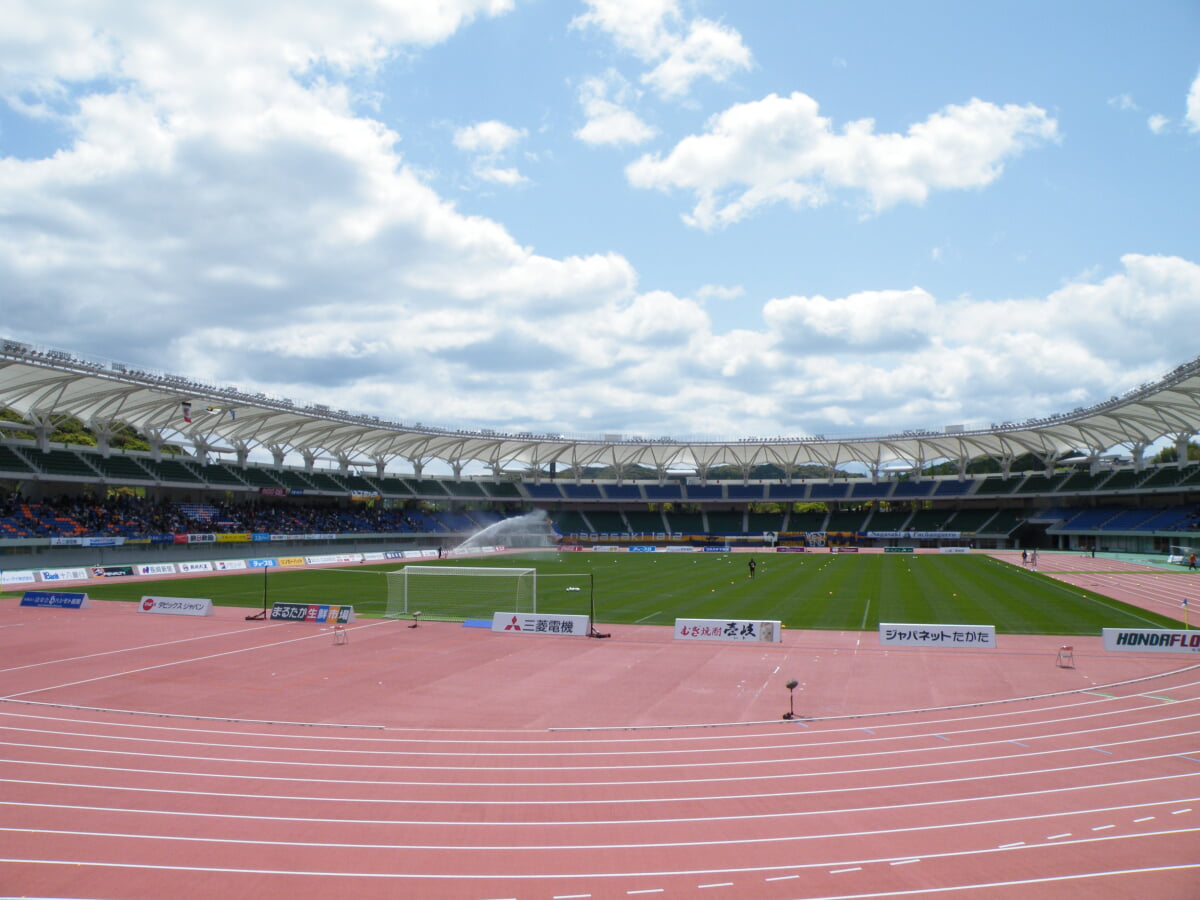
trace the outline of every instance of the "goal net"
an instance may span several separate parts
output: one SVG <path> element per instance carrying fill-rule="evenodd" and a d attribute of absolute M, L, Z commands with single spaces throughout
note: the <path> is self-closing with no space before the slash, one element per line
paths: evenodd
<path fill-rule="evenodd" d="M 592 582 L 590 574 L 541 574 L 534 568 L 508 567 L 408 565 L 387 575 L 388 598 L 386 616 L 392 618 L 411 618 L 418 612 L 423 619 L 458 621 L 477 618 L 491 619 L 495 612 L 534 613 L 566 613 L 593 616 Z"/>
<path fill-rule="evenodd" d="M 1200 565 L 1200 548 L 1191 545 L 1175 544 L 1171 544 L 1169 548 L 1168 558 L 1168 562 L 1180 565 L 1188 566 L 1193 556 L 1198 560 L 1197 565 Z"/>
<path fill-rule="evenodd" d="M 430 619 L 463 619 L 476 616 L 491 616 L 494 611 L 536 612 L 537 571 L 532 568 L 515 568 L 409 565 L 388 574 L 388 618 L 410 617 L 417 612 Z"/>

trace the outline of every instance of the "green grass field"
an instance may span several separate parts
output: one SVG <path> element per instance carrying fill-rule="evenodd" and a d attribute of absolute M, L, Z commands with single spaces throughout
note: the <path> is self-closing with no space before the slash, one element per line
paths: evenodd
<path fill-rule="evenodd" d="M 568 613 L 586 612 L 589 592 L 594 589 L 596 623 L 672 625 L 676 617 L 776 619 L 793 629 L 877 630 L 879 622 L 994 625 L 1000 634 L 1098 635 L 1102 627 L 1178 627 L 1179 622 L 981 555 L 836 554 L 759 554 L 756 578 L 749 579 L 747 554 L 586 553 L 537 553 L 519 557 L 454 562 L 459 565 L 535 567 L 539 572 L 538 611 Z M 398 570 L 398 562 L 380 566 L 332 570 L 278 570 L 158 583 L 114 583 L 88 586 L 88 594 L 97 599 L 136 600 L 147 594 L 211 598 L 216 604 L 261 609 L 266 602 L 351 603 L 361 616 L 383 616 L 388 605 L 385 572 Z M 444 617 L 431 597 L 420 606 L 425 618 L 486 618 L 508 608 L 488 599 Z M 590 578 L 545 577 L 571 574 Z"/>

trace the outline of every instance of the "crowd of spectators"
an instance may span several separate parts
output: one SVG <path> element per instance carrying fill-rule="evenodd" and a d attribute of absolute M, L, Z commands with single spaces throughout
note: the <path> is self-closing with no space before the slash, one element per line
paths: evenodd
<path fill-rule="evenodd" d="M 13 493 L 0 497 L 0 538 L 89 537 L 147 537 L 153 535 L 196 533 L 269 533 L 273 534 L 442 532 L 452 530 L 436 514 L 414 509 L 384 508 L 360 503 L 348 508 L 293 503 L 251 503 L 234 505 L 221 502 L 157 502 L 136 496 L 120 495 L 100 499 L 89 497 L 63 497 L 30 502 Z"/>

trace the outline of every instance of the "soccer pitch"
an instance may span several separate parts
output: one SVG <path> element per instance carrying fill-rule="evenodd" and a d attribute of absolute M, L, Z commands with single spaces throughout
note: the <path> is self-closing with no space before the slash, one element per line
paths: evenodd
<path fill-rule="evenodd" d="M 455 565 L 535 567 L 539 572 L 537 609 L 547 613 L 580 612 L 581 594 L 562 587 L 582 583 L 576 578 L 541 578 L 545 575 L 590 575 L 586 582 L 594 589 L 596 623 L 672 625 L 676 617 L 720 619 L 772 619 L 791 629 L 875 631 L 880 622 L 994 625 L 1000 634 L 1098 635 L 1102 627 L 1177 627 L 1180 622 L 979 554 L 759 554 L 755 578 L 749 578 L 749 554 L 703 553 L 540 553 L 447 563 Z M 397 571 L 401 565 L 393 564 L 333 570 L 278 570 L 165 582 L 89 585 L 88 594 L 97 599 L 136 600 L 147 594 L 209 598 L 219 605 L 263 609 L 264 603 L 293 602 L 353 605 L 361 616 L 382 616 L 387 608 L 387 572 Z M 497 604 L 484 602 L 467 616 L 490 619 Z M 425 618 L 439 618 L 436 608 L 424 608 Z"/>

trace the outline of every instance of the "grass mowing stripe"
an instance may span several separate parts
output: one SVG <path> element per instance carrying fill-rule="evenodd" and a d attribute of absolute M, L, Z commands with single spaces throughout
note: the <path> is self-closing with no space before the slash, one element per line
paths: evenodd
<path fill-rule="evenodd" d="M 605 624 L 672 623 L 676 617 L 722 619 L 778 619 L 791 629 L 862 631 L 876 630 L 880 622 L 995 625 L 999 633 L 1098 635 L 1102 627 L 1178 627 L 1176 620 L 1132 607 L 1091 591 L 1085 592 L 980 554 L 933 555 L 835 554 L 759 554 L 757 577 L 749 579 L 746 554 L 690 553 L 541 553 L 473 561 L 479 565 L 529 566 L 545 575 L 591 573 L 594 584 L 597 620 Z M 381 574 L 401 567 L 395 562 L 357 568 L 276 570 L 154 583 L 88 585 L 88 594 L 97 599 L 137 600 L 154 592 L 210 598 L 218 605 L 262 608 L 264 584 L 269 602 L 350 603 L 363 616 L 381 616 L 386 609 L 386 581 Z M 556 580 L 539 582 L 538 610 L 562 613 L 577 597 L 539 588 Z M 489 618 L 495 610 L 485 600 L 478 617 Z"/>

